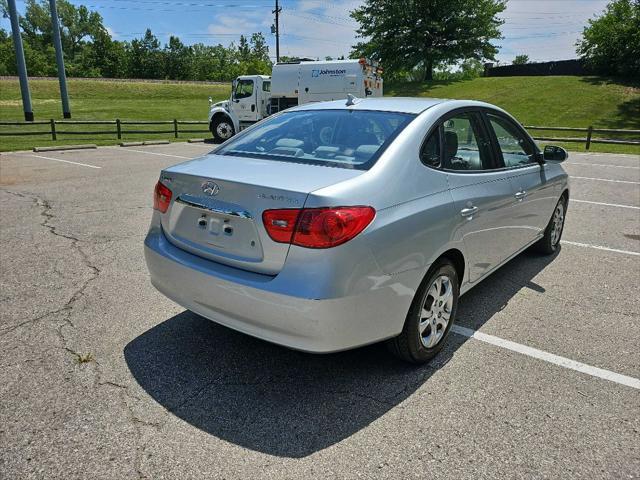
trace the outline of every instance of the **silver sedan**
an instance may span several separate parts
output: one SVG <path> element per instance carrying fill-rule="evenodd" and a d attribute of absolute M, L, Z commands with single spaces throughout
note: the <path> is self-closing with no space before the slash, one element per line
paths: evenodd
<path fill-rule="evenodd" d="M 549 146 L 541 153 L 532 138 L 511 115 L 492 105 L 473 101 L 403 98 L 371 98 L 310 104 L 287 110 L 257 124 L 224 143 L 213 153 L 163 170 L 155 189 L 153 218 L 145 243 L 145 256 L 153 285 L 168 298 L 208 319 L 268 341 L 309 352 L 332 352 L 387 340 L 391 351 L 406 361 L 418 363 L 431 359 L 442 347 L 455 319 L 459 297 L 529 246 L 550 255 L 559 247 L 569 197 L 568 177 L 559 163 L 568 156 L 562 148 Z"/>

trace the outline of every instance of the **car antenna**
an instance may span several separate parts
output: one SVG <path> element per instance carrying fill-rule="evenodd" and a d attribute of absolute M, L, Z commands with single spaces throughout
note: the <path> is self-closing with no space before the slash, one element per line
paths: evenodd
<path fill-rule="evenodd" d="M 350 106 L 355 105 L 357 100 L 359 100 L 358 98 L 351 94 L 347 94 L 347 97 L 346 106 Z"/>

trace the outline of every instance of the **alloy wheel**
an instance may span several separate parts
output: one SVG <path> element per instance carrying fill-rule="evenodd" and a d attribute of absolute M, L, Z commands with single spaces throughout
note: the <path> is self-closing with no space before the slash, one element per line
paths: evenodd
<path fill-rule="evenodd" d="M 562 202 L 559 202 L 554 213 L 552 222 L 551 241 L 551 245 L 554 246 L 559 242 L 563 226 L 564 220 L 564 206 Z"/>
<path fill-rule="evenodd" d="M 441 275 L 436 277 L 427 292 L 420 314 L 420 320 L 418 324 L 419 333 L 423 346 L 427 348 L 434 348 L 443 338 L 450 320 L 453 306 L 453 288 L 451 280 L 447 275 Z"/>

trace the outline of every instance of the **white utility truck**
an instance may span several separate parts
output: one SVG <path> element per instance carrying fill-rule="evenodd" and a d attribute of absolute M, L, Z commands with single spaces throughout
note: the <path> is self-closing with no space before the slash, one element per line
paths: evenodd
<path fill-rule="evenodd" d="M 362 58 L 358 60 L 315 61 L 299 61 L 274 64 L 271 76 L 253 75 L 240 76 L 234 80 L 230 99 L 213 104 L 210 98 L 209 127 L 216 141 L 221 142 L 243 129 L 270 115 L 290 107 L 307 103 L 343 99 L 349 94 L 362 98 L 370 96 L 380 97 L 383 93 L 382 69 Z"/>

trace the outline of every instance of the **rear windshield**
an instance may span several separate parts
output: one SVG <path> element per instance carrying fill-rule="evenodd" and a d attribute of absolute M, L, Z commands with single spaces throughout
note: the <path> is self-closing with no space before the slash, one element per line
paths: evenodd
<path fill-rule="evenodd" d="M 250 130 L 229 141 L 216 154 L 270 159 L 300 163 L 315 164 L 365 170 L 371 167 L 389 144 L 416 115 L 392 112 L 352 110 L 311 110 L 286 112 L 263 121 Z"/>

